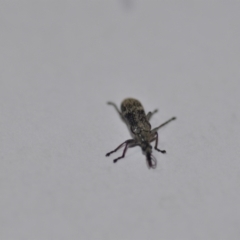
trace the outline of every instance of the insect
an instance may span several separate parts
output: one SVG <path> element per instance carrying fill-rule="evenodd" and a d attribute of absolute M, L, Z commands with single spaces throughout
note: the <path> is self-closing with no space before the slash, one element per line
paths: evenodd
<path fill-rule="evenodd" d="M 117 111 L 122 119 L 127 125 L 130 131 L 133 138 L 127 140 L 121 144 L 114 150 L 107 153 L 106 156 L 109 156 L 125 145 L 122 156 L 121 156 L 113 160 L 114 164 L 120 159 L 124 158 L 128 147 L 140 146 L 144 155 L 146 155 L 147 164 L 149 168 L 156 168 L 157 164 L 156 159 L 152 155 L 152 147 L 150 143 L 155 140 L 155 149 L 163 154 L 167 151 L 158 149 L 158 135 L 157 131 L 162 127 L 172 121 L 176 119 L 176 117 L 173 117 L 159 126 L 151 130 L 151 125 L 149 121 L 153 114 L 157 112 L 157 109 L 152 112 L 149 112 L 146 116 L 144 109 L 142 105 L 138 100 L 131 98 L 127 98 L 122 102 L 121 107 L 121 112 L 118 108 L 117 105 L 112 102 L 108 102 L 108 104 L 113 106 Z"/>

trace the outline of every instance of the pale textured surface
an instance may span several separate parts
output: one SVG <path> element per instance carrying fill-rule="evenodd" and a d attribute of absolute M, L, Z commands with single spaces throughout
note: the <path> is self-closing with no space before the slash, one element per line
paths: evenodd
<path fill-rule="evenodd" d="M 33 239 L 133 240 L 158 239 L 240 239 L 240 161 L 239 156 L 240 134 L 240 3 L 236 1 L 211 1 L 170 1 L 96 1 L 1 1 L 0 6 L 0 164 L 0 240 Z M 151 120 L 153 128 L 174 115 L 179 119 L 159 131 L 159 147 L 168 150 L 166 156 L 154 151 L 158 164 L 157 170 L 149 170 L 140 148 L 129 149 L 125 159 L 113 165 L 112 160 L 120 155 L 121 151 L 107 158 L 103 155 L 131 136 L 112 106 L 105 105 L 110 100 L 119 104 L 126 97 L 134 97 L 140 100 L 147 111 L 159 108 L 159 112 Z"/>

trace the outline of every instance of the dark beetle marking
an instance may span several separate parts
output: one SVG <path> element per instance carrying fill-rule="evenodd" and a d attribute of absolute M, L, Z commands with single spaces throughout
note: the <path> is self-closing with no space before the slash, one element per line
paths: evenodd
<path fill-rule="evenodd" d="M 125 145 L 124 150 L 122 156 L 119 157 L 113 160 L 115 164 L 119 159 L 124 158 L 128 147 L 132 147 L 138 145 L 141 147 L 143 152 L 146 156 L 147 163 L 149 168 L 156 168 L 157 164 L 156 159 L 152 155 L 152 146 L 149 144 L 153 141 L 155 141 L 155 150 L 156 150 L 162 153 L 166 153 L 166 151 L 158 149 L 158 135 L 157 131 L 162 127 L 172 121 L 176 119 L 176 116 L 170 119 L 159 126 L 151 130 L 151 125 L 149 121 L 152 115 L 158 111 L 156 110 L 150 112 L 146 115 L 143 107 L 139 101 L 135 99 L 129 98 L 123 101 L 121 105 L 121 113 L 113 102 L 108 102 L 108 104 L 113 105 L 121 117 L 125 122 L 128 126 L 132 134 L 133 138 L 125 141 L 121 144 L 114 150 L 106 154 L 106 156 L 109 156 Z"/>

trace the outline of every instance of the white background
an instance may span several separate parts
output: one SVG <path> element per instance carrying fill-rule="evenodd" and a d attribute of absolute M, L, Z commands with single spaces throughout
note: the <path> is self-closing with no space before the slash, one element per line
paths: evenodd
<path fill-rule="evenodd" d="M 0 215 L 0 240 L 35 239 L 131 240 L 152 239 L 239 239 L 240 235 L 240 83 L 240 1 L 133 1 L 129 0 L 99 1 L 23 1 L 0 1 Z M 177 116 L 178 120 L 159 130 L 159 148 L 168 150 L 166 156 L 154 150 L 154 155 L 158 160 L 157 170 L 148 170 L 144 154 L 139 147 L 129 149 L 124 159 L 113 165 L 112 160 L 121 155 L 121 150 L 106 159 L 105 154 L 130 137 L 128 130 L 112 107 L 105 104 L 110 100 L 119 105 L 125 97 L 134 97 L 141 101 L 147 112 L 158 108 L 159 112 L 153 116 L 151 123 L 153 128 L 173 116 Z"/>

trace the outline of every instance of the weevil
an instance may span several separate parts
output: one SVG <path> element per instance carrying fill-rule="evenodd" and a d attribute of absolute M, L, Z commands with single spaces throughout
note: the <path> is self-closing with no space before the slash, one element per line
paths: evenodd
<path fill-rule="evenodd" d="M 121 144 L 114 150 L 107 153 L 106 156 L 109 156 L 125 145 L 123 152 L 121 156 L 113 160 L 114 164 L 120 159 L 124 158 L 128 147 L 140 146 L 144 155 L 146 155 L 147 164 L 149 168 L 156 168 L 157 164 L 156 160 L 152 154 L 152 149 L 151 142 L 155 141 L 155 149 L 160 152 L 164 154 L 167 152 L 158 148 L 158 129 L 164 126 L 170 122 L 176 119 L 176 117 L 173 117 L 159 126 L 151 130 L 151 125 L 149 121 L 153 114 L 157 112 L 157 109 L 152 112 L 148 112 L 147 116 L 142 105 L 138 100 L 131 98 L 126 98 L 121 104 L 121 112 L 118 108 L 116 104 L 112 102 L 107 103 L 115 108 L 122 119 L 127 125 L 133 138 L 127 140 Z"/>

